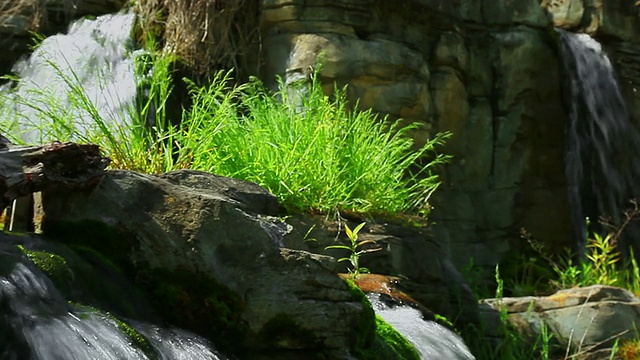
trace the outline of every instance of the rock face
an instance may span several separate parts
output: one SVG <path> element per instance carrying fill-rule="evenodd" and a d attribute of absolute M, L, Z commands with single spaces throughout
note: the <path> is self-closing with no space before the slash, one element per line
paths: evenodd
<path fill-rule="evenodd" d="M 521 247 L 519 230 L 524 227 L 536 238 L 554 246 L 573 246 L 563 164 L 566 108 L 562 100 L 563 77 L 553 25 L 591 32 L 610 49 L 627 90 L 627 98 L 638 120 L 639 96 L 638 46 L 640 19 L 633 2 L 570 0 L 479 1 L 417 0 L 398 2 L 374 0 L 304 1 L 288 0 L 263 0 L 262 24 L 265 65 L 263 78 L 268 79 L 279 73 L 289 82 L 306 78 L 320 57 L 322 63 L 321 78 L 349 85 L 350 99 L 359 100 L 360 108 L 371 108 L 381 114 L 425 125 L 414 135 L 419 143 L 436 131 L 452 131 L 454 135 L 443 150 L 455 157 L 444 170 L 443 185 L 433 198 L 436 237 L 460 269 L 474 256 L 476 265 L 492 265 L 504 258 L 506 254 Z"/>
<path fill-rule="evenodd" d="M 416 226 L 400 225 L 380 220 L 371 220 L 360 231 L 358 237 L 359 241 L 374 241 L 366 247 L 375 251 L 363 254 L 359 259 L 360 265 L 374 274 L 384 274 L 400 277 L 393 279 L 383 280 L 375 275 L 365 276 L 356 282 L 365 291 L 378 292 L 373 284 L 378 283 L 380 288 L 388 288 L 394 294 L 401 292 L 414 299 L 406 302 L 417 302 L 431 311 L 446 317 L 462 327 L 478 321 L 477 299 L 463 278 L 451 262 L 440 244 L 429 234 L 428 230 Z M 349 243 L 344 230 L 345 223 L 353 230 L 362 221 L 354 219 L 350 220 L 330 221 L 324 216 L 297 215 L 286 220 L 293 226 L 293 231 L 284 238 L 285 247 L 298 249 L 331 256 L 337 258 L 349 257 L 349 252 L 341 249 L 324 249 L 328 246 Z M 346 273 L 351 266 L 347 261 L 339 263 L 339 271 Z M 383 283 L 387 282 L 395 284 L 390 288 Z"/>
<path fill-rule="evenodd" d="M 552 333 L 561 353 L 582 353 L 583 357 L 578 358 L 601 359 L 610 359 L 611 348 L 616 340 L 635 339 L 637 329 L 640 324 L 640 299 L 627 290 L 608 286 L 596 285 L 582 288 L 574 288 L 560 291 L 547 297 L 504 298 L 500 300 L 492 299 L 484 300 L 484 303 L 495 309 L 505 308 L 508 314 L 508 320 L 520 330 L 534 338 L 540 333 L 542 326 L 546 326 Z"/>
<path fill-rule="evenodd" d="M 67 194 L 59 191 L 44 193 L 45 220 L 43 227 L 46 234 L 93 247 L 118 261 L 156 301 L 154 305 L 173 323 L 214 339 L 223 339 L 253 354 L 268 350 L 284 359 L 298 352 L 310 351 L 327 354 L 331 358 L 347 358 L 360 337 L 360 346 L 369 341 L 362 325 L 370 314 L 335 271 L 335 261 L 328 257 L 297 250 L 282 248 L 283 235 L 290 230 L 288 225 L 276 218 L 279 208 L 274 196 L 254 184 L 193 171 L 180 171 L 158 176 L 151 176 L 122 171 L 109 172 L 94 190 Z M 82 229 L 96 229 L 104 229 L 83 234 Z"/>

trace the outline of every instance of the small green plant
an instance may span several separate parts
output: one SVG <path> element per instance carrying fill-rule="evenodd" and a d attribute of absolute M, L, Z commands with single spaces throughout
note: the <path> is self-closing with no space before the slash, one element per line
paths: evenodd
<path fill-rule="evenodd" d="M 640 290 L 637 280 L 640 275 L 640 271 L 632 249 L 629 249 L 628 261 L 623 264 L 623 259 L 617 245 L 623 230 L 639 213 L 637 208 L 626 213 L 627 219 L 621 226 L 616 229 L 611 228 L 605 235 L 599 233 L 587 234 L 587 242 L 585 246 L 584 260 L 579 259 L 568 249 L 562 256 L 553 255 L 544 244 L 530 239 L 529 241 L 537 252 L 548 261 L 557 276 L 557 280 L 552 280 L 551 284 L 558 289 L 589 286 L 598 284 L 622 287 L 636 293 Z"/>
<path fill-rule="evenodd" d="M 375 243 L 375 240 L 358 240 L 358 232 L 363 228 L 366 223 L 363 222 L 351 230 L 349 226 L 345 223 L 345 232 L 350 242 L 347 246 L 342 244 L 336 245 L 331 245 L 324 248 L 327 249 L 343 249 L 349 251 L 349 257 L 338 258 L 338 262 L 348 261 L 350 264 L 349 273 L 352 279 L 356 280 L 361 273 L 369 273 L 368 269 L 360 266 L 360 258 L 363 254 L 381 250 L 378 248 L 361 249 L 361 247 L 365 245 Z"/>

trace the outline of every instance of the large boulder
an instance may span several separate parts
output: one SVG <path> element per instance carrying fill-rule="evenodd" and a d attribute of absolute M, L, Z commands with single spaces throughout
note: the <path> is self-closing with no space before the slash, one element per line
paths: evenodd
<path fill-rule="evenodd" d="M 349 357 L 355 346 L 366 346 L 372 339 L 371 325 L 372 313 L 337 274 L 333 258 L 302 251 L 283 248 L 283 235 L 289 231 L 289 226 L 277 217 L 279 206 L 274 196 L 255 184 L 194 171 L 180 171 L 157 176 L 143 175 L 126 171 L 109 171 L 95 189 L 83 192 L 70 192 L 59 189 L 45 193 L 43 199 L 45 215 L 43 226 L 44 233 L 64 241 L 91 246 L 116 262 L 146 290 L 161 314 L 171 322 L 213 339 L 216 344 L 227 348 L 244 349 L 246 359 L 266 351 L 282 359 L 306 352 L 323 354 L 336 359 Z"/>

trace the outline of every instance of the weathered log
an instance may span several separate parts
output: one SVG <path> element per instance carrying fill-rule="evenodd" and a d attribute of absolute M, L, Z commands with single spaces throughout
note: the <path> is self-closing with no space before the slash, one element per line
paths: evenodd
<path fill-rule="evenodd" d="M 110 159 L 101 156 L 98 145 L 54 142 L 43 146 L 19 146 L 0 142 L 0 210 L 6 207 L 15 199 L 38 191 L 42 191 L 52 186 L 64 186 L 72 188 L 83 188 L 94 186 L 100 179 L 109 163 Z"/>

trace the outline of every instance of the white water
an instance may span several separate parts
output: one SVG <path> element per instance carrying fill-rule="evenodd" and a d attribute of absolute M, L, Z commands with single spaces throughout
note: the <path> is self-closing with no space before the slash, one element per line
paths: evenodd
<path fill-rule="evenodd" d="M 132 341 L 120 328 L 114 317 L 96 309 L 71 305 L 67 302 L 45 274 L 23 258 L 14 246 L 8 244 L 0 247 L 0 325 L 0 359 L 63 360 L 86 360 L 90 359 L 111 360 L 145 360 L 149 359 L 178 360 L 200 359 L 205 360 L 227 360 L 227 358 L 217 353 L 206 339 L 184 330 L 135 321 L 128 321 L 129 325 L 147 338 L 150 347 L 146 352 L 136 346 Z"/>
<path fill-rule="evenodd" d="M 85 110 L 80 111 L 73 103 L 79 101 L 78 96 L 73 94 L 69 82 L 79 89 L 83 89 L 87 99 L 92 103 L 98 115 L 109 123 L 125 124 L 129 122 L 129 111 L 134 102 L 137 92 L 134 71 L 134 58 L 137 54 L 132 48 L 131 35 L 135 18 L 134 14 L 103 15 L 93 20 L 83 19 L 72 24 L 66 34 L 60 34 L 46 38 L 35 50 L 29 59 L 16 64 L 14 70 L 21 80 L 13 93 L 14 124 L 19 123 L 22 130 L 29 124 L 34 124 L 43 130 L 24 133 L 22 137 L 28 143 L 41 143 L 49 141 L 59 140 L 60 133 L 48 133 L 52 130 L 51 117 L 41 111 L 53 112 L 57 116 L 73 118 L 79 134 L 84 134 L 95 124 L 90 113 Z M 79 140 L 73 135 L 70 140 Z"/>
<path fill-rule="evenodd" d="M 397 306 L 391 307 L 382 302 L 377 294 L 366 295 L 373 306 L 376 313 L 403 335 L 413 344 L 420 354 L 422 359 L 427 360 L 437 359 L 448 360 L 471 360 L 475 359 L 461 338 L 451 330 L 433 321 L 426 321 L 422 319 L 422 314 L 418 310 L 408 306 Z"/>
<path fill-rule="evenodd" d="M 637 181 L 640 176 L 640 134 L 631 121 L 624 99 L 618 86 L 615 71 L 607 55 L 596 40 L 585 34 L 576 34 L 558 30 L 560 38 L 565 70 L 567 74 L 569 118 L 566 125 L 566 141 L 567 145 L 565 165 L 576 238 L 581 240 L 577 247 L 582 250 L 585 242 L 586 227 L 585 218 L 589 217 L 595 226 L 600 215 L 609 217 L 611 222 L 618 225 L 623 219 L 623 210 L 629 207 L 628 201 L 639 196 Z M 637 233 L 640 229 L 629 230 L 637 225 L 632 222 L 619 241 L 619 247 L 623 253 L 636 242 L 630 234 Z"/>

